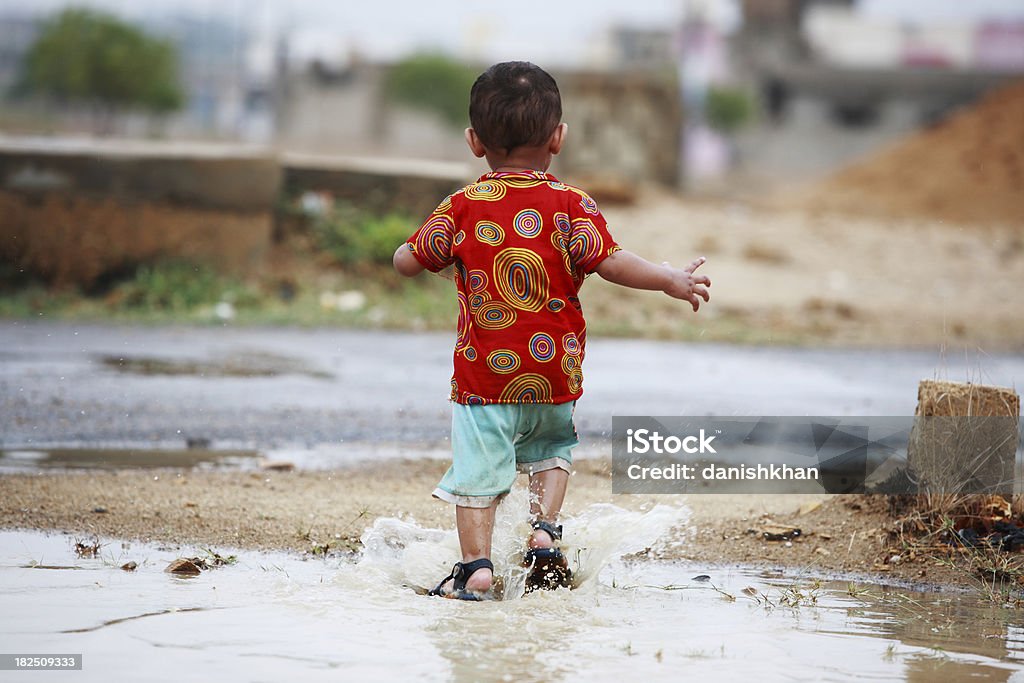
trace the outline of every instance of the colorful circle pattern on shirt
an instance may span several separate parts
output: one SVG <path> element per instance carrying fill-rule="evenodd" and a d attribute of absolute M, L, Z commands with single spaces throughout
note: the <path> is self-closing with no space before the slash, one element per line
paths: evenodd
<path fill-rule="evenodd" d="M 554 215 L 554 222 L 558 232 L 567 237 L 571 232 L 571 220 L 568 214 L 563 212 L 556 212 Z"/>
<path fill-rule="evenodd" d="M 521 363 L 520 357 L 515 352 L 505 349 L 499 349 L 488 354 L 486 361 L 488 368 L 497 373 L 502 374 L 508 374 L 514 372 L 520 367 Z"/>
<path fill-rule="evenodd" d="M 475 293 L 482 292 L 486 289 L 489 283 L 488 277 L 486 272 L 482 270 L 473 270 L 468 272 L 467 279 L 467 285 L 470 291 Z"/>
<path fill-rule="evenodd" d="M 499 245 L 503 242 L 505 237 L 504 230 L 497 224 L 491 221 L 481 221 L 476 224 L 475 228 L 476 236 L 478 240 L 487 244 L 495 246 Z"/>
<path fill-rule="evenodd" d="M 513 220 L 513 229 L 520 235 L 527 238 L 533 238 L 539 235 L 543 227 L 543 221 L 539 212 L 534 209 L 525 209 L 516 214 Z"/>
<path fill-rule="evenodd" d="M 494 261 L 494 281 L 502 298 L 516 308 L 528 311 L 539 311 L 547 301 L 548 295 L 549 279 L 542 259 L 535 252 L 521 248 L 507 248 L 498 254 Z"/>
<path fill-rule="evenodd" d="M 520 403 L 539 403 L 550 402 L 552 395 L 552 388 L 551 383 L 545 376 L 535 373 L 528 373 L 517 376 L 506 385 L 499 398 L 501 402 Z"/>
<path fill-rule="evenodd" d="M 499 301 L 486 301 L 477 310 L 473 317 L 476 324 L 483 329 L 488 330 L 498 330 L 507 328 L 514 324 L 517 318 L 517 315 L 514 309 L 506 303 Z"/>
<path fill-rule="evenodd" d="M 464 349 L 469 343 L 469 329 L 470 313 L 467 298 L 462 292 L 457 292 L 458 315 L 456 345 L 456 351 Z"/>
<path fill-rule="evenodd" d="M 546 333 L 536 333 L 530 338 L 529 347 L 531 357 L 540 362 L 547 362 L 553 359 L 555 355 L 555 346 L 554 341 L 550 335 Z"/>
<path fill-rule="evenodd" d="M 432 216 L 417 233 L 417 238 L 413 246 L 414 252 L 429 263 L 435 265 L 440 269 L 447 266 L 452 247 L 454 228 L 453 220 L 447 215 L 442 214 Z"/>
<path fill-rule="evenodd" d="M 600 254 L 603 248 L 603 240 L 598 230 L 590 218 L 581 218 L 573 221 L 568 246 L 570 256 L 575 263 L 590 263 Z"/>
<path fill-rule="evenodd" d="M 454 359 L 453 400 L 470 405 L 497 403 L 561 403 L 579 398 L 583 383 L 582 366 L 585 325 L 577 293 L 584 278 L 607 256 L 618 249 L 593 201 L 584 193 L 542 172 L 490 173 L 446 198 L 409 241 L 410 249 L 423 266 L 435 272 L 454 266 L 459 315 Z"/>
<path fill-rule="evenodd" d="M 467 199 L 478 201 L 499 201 L 504 198 L 508 187 L 505 183 L 495 180 L 490 180 L 476 183 L 466 188 L 464 195 Z"/>

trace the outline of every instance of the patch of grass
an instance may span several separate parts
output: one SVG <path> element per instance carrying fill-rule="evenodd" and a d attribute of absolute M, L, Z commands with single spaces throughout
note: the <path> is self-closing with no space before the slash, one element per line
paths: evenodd
<path fill-rule="evenodd" d="M 255 305 L 258 300 L 258 295 L 243 283 L 220 274 L 206 265 L 181 261 L 166 261 L 138 267 L 133 278 L 116 286 L 106 297 L 108 304 L 125 309 L 138 309 L 176 313 L 186 313 L 202 306 L 224 302 L 240 307 Z"/>

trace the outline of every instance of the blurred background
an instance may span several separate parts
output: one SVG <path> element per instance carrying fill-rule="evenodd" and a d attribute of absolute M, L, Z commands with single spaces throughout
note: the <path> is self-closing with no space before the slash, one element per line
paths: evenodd
<path fill-rule="evenodd" d="M 596 197 L 622 245 L 651 258 L 685 261 L 704 253 L 715 285 L 713 302 L 692 319 L 670 300 L 595 283 L 584 289 L 594 331 L 614 335 L 763 344 L 967 347 L 1018 351 L 1024 348 L 1024 325 L 1017 299 L 1024 277 L 1024 7 L 1018 0 L 657 0 L 499 4 L 263 0 L 259 2 L 7 0 L 0 13 L 0 316 L 231 323 L 333 324 L 396 329 L 450 329 L 455 322 L 450 283 L 433 277 L 401 282 L 389 269 L 391 253 L 441 198 L 486 170 L 464 147 L 469 85 L 493 62 L 522 58 L 547 68 L 559 82 L 571 136 L 551 171 Z"/>

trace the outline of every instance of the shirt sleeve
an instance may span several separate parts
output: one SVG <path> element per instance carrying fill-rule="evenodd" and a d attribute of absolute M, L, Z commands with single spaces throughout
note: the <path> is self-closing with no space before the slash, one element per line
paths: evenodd
<path fill-rule="evenodd" d="M 607 223 L 593 199 L 581 191 L 575 190 L 572 194 L 579 197 L 579 201 L 572 200 L 570 207 L 571 226 L 569 236 L 569 253 L 573 263 L 578 271 L 587 274 L 592 273 L 603 260 L 620 249 L 608 230 Z"/>
<path fill-rule="evenodd" d="M 406 242 L 409 248 L 419 263 L 428 270 L 436 273 L 453 264 L 455 259 L 452 254 L 452 249 L 455 227 L 452 211 L 451 197 L 447 197 L 437 208 L 433 213 Z"/>

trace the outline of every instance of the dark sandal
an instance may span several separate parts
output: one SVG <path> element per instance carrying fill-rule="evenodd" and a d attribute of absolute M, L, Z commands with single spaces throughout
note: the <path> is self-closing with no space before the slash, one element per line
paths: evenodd
<path fill-rule="evenodd" d="M 486 558 L 482 558 L 467 563 L 457 562 L 449 575 L 442 579 L 434 589 L 428 592 L 428 595 L 471 601 L 481 601 L 489 599 L 488 593 L 481 594 L 470 591 L 466 589 L 467 580 L 477 571 L 485 568 L 494 571 L 492 562 Z M 452 589 L 446 591 L 443 587 L 449 580 L 453 581 Z"/>
<path fill-rule="evenodd" d="M 523 565 L 531 569 L 525 582 L 526 594 L 539 589 L 551 590 L 561 587 L 567 587 L 571 586 L 572 573 L 568 566 L 568 562 L 561 550 L 557 547 L 529 549 L 524 556 Z M 533 530 L 542 530 L 548 533 L 555 542 L 562 540 L 562 525 L 557 526 L 542 520 L 536 520 L 531 523 Z"/>

